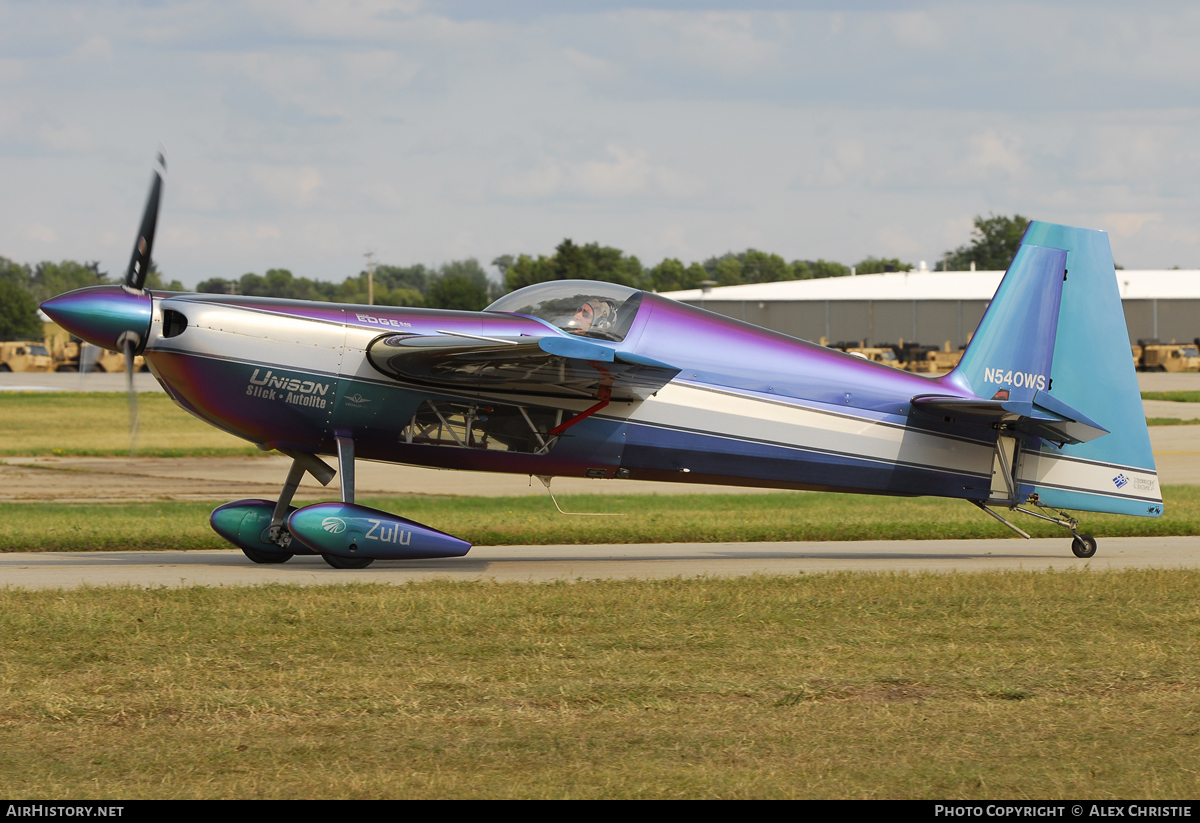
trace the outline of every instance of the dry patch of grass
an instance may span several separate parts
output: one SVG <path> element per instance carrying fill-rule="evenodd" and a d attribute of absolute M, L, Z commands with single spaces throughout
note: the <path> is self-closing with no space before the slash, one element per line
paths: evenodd
<path fill-rule="evenodd" d="M 1116 572 L 817 576 L 534 584 L 428 583 L 410 585 L 154 590 L 0 591 L 0 792 L 10 797 L 642 797 L 1179 798 L 1200 794 L 1200 610 L 1195 597 L 1200 575 L 1192 571 L 1133 570 Z"/>
<path fill-rule="evenodd" d="M 127 456 L 129 452 L 129 412 L 127 395 L 120 393 L 0 392 L 0 455 L 50 455 Z M 140 456 L 213 456 L 263 454 L 260 450 L 245 441 L 217 429 L 182 410 L 163 393 L 143 393 L 138 395 L 139 421 L 136 452 Z"/>

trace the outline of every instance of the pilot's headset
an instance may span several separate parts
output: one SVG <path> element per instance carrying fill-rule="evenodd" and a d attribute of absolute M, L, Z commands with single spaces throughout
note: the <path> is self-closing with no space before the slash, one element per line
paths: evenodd
<path fill-rule="evenodd" d="M 601 298 L 593 298 L 588 301 L 593 310 L 592 329 L 602 331 L 608 331 L 612 329 L 615 323 L 616 317 L 616 307 L 611 301 Z"/>

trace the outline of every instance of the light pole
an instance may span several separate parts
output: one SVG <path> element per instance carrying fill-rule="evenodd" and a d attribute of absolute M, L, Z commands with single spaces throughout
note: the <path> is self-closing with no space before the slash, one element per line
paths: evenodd
<path fill-rule="evenodd" d="M 373 288 L 374 252 L 370 251 L 364 254 L 368 262 L 368 304 L 373 306 Z"/>

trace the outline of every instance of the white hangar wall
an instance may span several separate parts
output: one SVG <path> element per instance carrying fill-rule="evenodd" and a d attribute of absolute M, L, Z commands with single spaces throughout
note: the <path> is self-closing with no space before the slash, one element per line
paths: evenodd
<path fill-rule="evenodd" d="M 665 296 L 721 314 L 814 342 L 823 337 L 830 343 L 866 340 L 868 345 L 903 341 L 940 346 L 947 340 L 956 348 L 965 344 L 978 325 L 1004 272 L 910 272 L 746 285 L 666 293 Z M 1200 270 L 1146 271 L 1117 271 L 1130 343 L 1143 339 L 1189 342 L 1200 336 Z"/>

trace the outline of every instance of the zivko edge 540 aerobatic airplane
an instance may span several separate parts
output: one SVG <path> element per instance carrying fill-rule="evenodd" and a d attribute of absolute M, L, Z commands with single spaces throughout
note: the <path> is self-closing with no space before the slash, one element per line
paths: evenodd
<path fill-rule="evenodd" d="M 937 379 L 911 374 L 617 284 L 554 280 L 509 293 L 481 312 L 364 306 L 207 294 L 153 293 L 144 290 L 163 180 L 157 170 L 125 283 L 78 290 L 49 300 L 42 309 L 64 328 L 94 345 L 141 355 L 175 403 L 216 427 L 294 460 L 278 500 L 240 500 L 214 510 L 213 528 L 257 563 L 283 562 L 298 553 L 318 553 L 335 568 L 363 568 L 373 560 L 462 556 L 470 544 L 435 529 L 354 503 L 354 458 L 444 468 L 554 476 L 636 479 L 963 499 L 1023 533 L 989 506 L 1045 518 L 1071 531 L 1074 554 L 1090 558 L 1097 545 L 1063 509 L 1157 517 L 1163 512 L 1161 497 L 1106 233 L 1034 221 L 956 370 Z M 341 500 L 296 508 L 289 504 L 305 470 L 327 485 L 335 474 L 322 455 L 338 456 Z"/>

